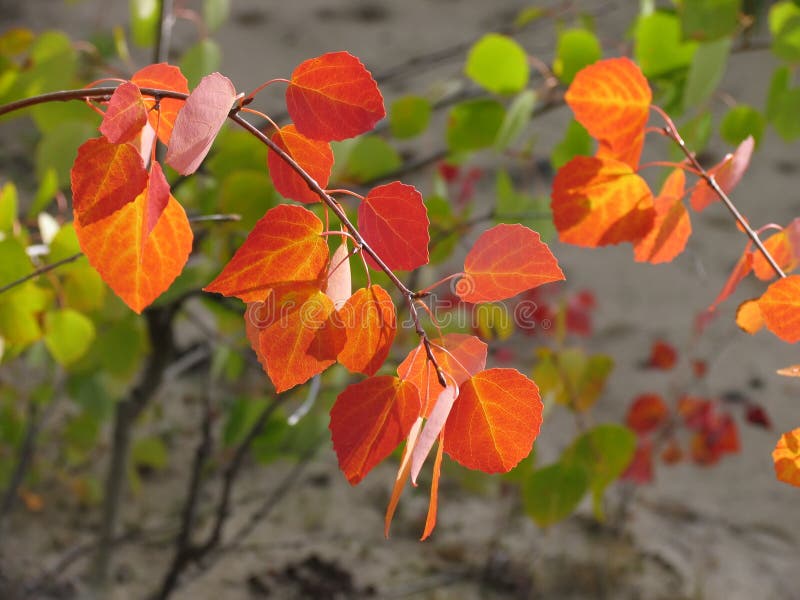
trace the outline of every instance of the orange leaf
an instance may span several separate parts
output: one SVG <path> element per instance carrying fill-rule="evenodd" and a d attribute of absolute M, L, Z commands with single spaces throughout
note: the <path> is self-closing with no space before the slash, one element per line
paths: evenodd
<path fill-rule="evenodd" d="M 682 200 L 684 193 L 685 177 L 684 170 L 676 169 L 670 175 L 665 182 L 658 197 L 654 200 L 655 218 L 652 229 L 642 238 L 634 243 L 634 257 L 637 262 L 649 262 L 654 264 L 671 261 L 684 250 L 692 231 L 690 218 Z"/>
<path fill-rule="evenodd" d="M 753 258 L 752 253 L 747 249 L 737 262 L 732 271 L 728 279 L 717 297 L 707 310 L 713 311 L 737 289 L 739 283 L 751 272 Z"/>
<path fill-rule="evenodd" d="M 368 472 L 391 453 L 403 439 L 407 437 L 419 413 L 420 404 L 417 389 L 412 383 L 390 376 L 377 376 L 349 386 L 338 396 L 331 410 L 330 428 L 335 452 L 341 469 L 351 484 L 358 484 Z"/>
<path fill-rule="evenodd" d="M 783 376 L 796 377 L 800 377 L 800 365 L 793 365 L 788 367 L 782 368 L 777 370 L 776 373 Z"/>
<path fill-rule="evenodd" d="M 144 67 L 132 76 L 131 81 L 140 87 L 155 88 L 189 94 L 188 83 L 178 67 L 163 63 L 159 63 Z M 174 124 L 179 112 L 186 101 L 167 98 L 162 98 L 158 103 L 158 111 L 153 110 L 149 112 L 149 121 L 152 128 L 157 131 L 159 140 L 165 144 L 169 143 Z M 154 99 L 145 102 L 151 107 L 156 104 Z"/>
<path fill-rule="evenodd" d="M 456 292 L 463 301 L 473 303 L 498 301 L 512 297 L 526 290 L 551 282 L 565 279 L 556 259 L 546 244 L 541 241 L 539 234 L 519 224 L 500 224 L 486 231 L 478 238 L 465 258 L 464 275 L 459 281 L 456 287 Z"/>
<path fill-rule="evenodd" d="M 636 398 L 629 408 L 626 418 L 626 425 L 638 434 L 645 434 L 657 429 L 667 422 L 669 415 L 669 410 L 660 395 L 656 394 L 642 394 Z"/>
<path fill-rule="evenodd" d="M 332 52 L 303 62 L 293 71 L 290 84 L 286 91 L 286 106 L 292 120 L 300 133 L 310 138 L 326 141 L 346 139 L 371 130 L 379 120 L 385 116 L 383 98 L 371 74 L 356 57 L 346 52 Z"/>
<path fill-rule="evenodd" d="M 342 326 L 346 335 L 346 342 L 338 356 L 338 361 L 350 371 L 373 375 L 382 365 L 393 343 L 396 331 L 396 313 L 394 304 L 388 293 L 377 284 L 367 288 L 361 288 L 347 300 L 341 310 L 337 311 L 337 325 Z"/>
<path fill-rule="evenodd" d="M 280 205 L 267 211 L 254 227 L 245 241 L 219 275 L 203 290 L 237 297 L 246 302 L 265 300 L 269 289 L 281 283 L 318 281 L 323 276 L 328 259 L 328 247 L 324 239 L 319 235 L 323 229 L 322 222 L 312 212 L 300 206 Z"/>
<path fill-rule="evenodd" d="M 329 142 L 310 139 L 297 132 L 296 127 L 291 124 L 280 128 L 272 137 L 272 141 L 293 158 L 323 189 L 327 186 L 334 160 Z M 268 166 L 273 183 L 276 189 L 283 197 L 305 203 L 313 203 L 321 201 L 319 197 L 297 173 L 272 150 L 268 150 Z"/>
<path fill-rule="evenodd" d="M 784 433 L 778 441 L 772 454 L 777 479 L 789 484 L 800 487 L 800 427 L 789 432 Z"/>
<path fill-rule="evenodd" d="M 358 208 L 358 227 L 365 240 L 377 253 L 390 269 L 411 270 L 428 263 L 429 225 L 427 211 L 420 193 L 415 187 L 397 181 L 373 188 Z M 378 269 L 378 265 L 369 254 L 365 253 L 365 258 L 371 267 Z"/>
<path fill-rule="evenodd" d="M 458 333 L 448 333 L 432 345 L 432 352 L 439 366 L 446 375 L 447 380 L 452 380 L 459 385 L 485 368 L 487 355 L 487 345 L 476 336 Z M 427 418 L 433 408 L 433 401 L 442 389 L 434 369 L 430 367 L 424 347 L 421 342 L 398 366 L 397 372 L 400 377 L 414 383 L 419 391 L 423 406 L 422 415 Z"/>
<path fill-rule="evenodd" d="M 330 297 L 333 302 L 334 306 L 337 310 L 341 309 L 347 300 L 352 294 L 352 284 L 349 258 L 349 254 L 346 241 L 343 241 L 341 245 L 336 249 L 331 257 L 328 269 L 327 280 L 325 288 L 325 293 Z"/>
<path fill-rule="evenodd" d="M 749 164 L 754 147 L 754 138 L 750 136 L 737 147 L 733 154 L 729 154 L 719 163 L 707 171 L 712 175 L 719 186 L 726 194 L 733 190 L 741 179 Z M 690 199 L 693 209 L 698 212 L 702 211 L 709 205 L 720 200 L 717 195 L 704 179 L 700 179 L 694 186 Z"/>
<path fill-rule="evenodd" d="M 423 464 L 435 442 L 443 430 L 450 412 L 459 392 L 458 387 L 450 381 L 447 386 L 441 390 L 427 420 L 412 454 L 410 475 L 413 484 L 416 485 L 417 478 Z"/>
<path fill-rule="evenodd" d="M 251 326 L 258 330 L 257 344 L 253 346 L 259 359 L 278 393 L 285 391 L 320 373 L 333 364 L 344 343 L 344 333 L 332 317 L 334 313 L 333 303 L 326 295 L 310 286 L 302 284 L 295 284 L 278 289 L 273 289 L 265 301 L 248 310 L 247 317 Z M 251 327 L 249 335 L 252 344 L 256 335 Z"/>
<path fill-rule="evenodd" d="M 553 182 L 552 201 L 553 220 L 561 241 L 583 246 L 592 247 L 638 240 L 648 233 L 653 226 L 655 215 L 652 194 L 646 182 L 626 164 L 615 160 L 592 157 L 577 156 L 559 170 Z"/>
<path fill-rule="evenodd" d="M 434 464 L 433 469 L 429 507 L 428 513 L 426 519 L 424 530 L 420 540 L 423 541 L 431 535 L 436 523 L 438 508 L 438 490 L 441 471 L 441 466 L 443 454 L 444 441 L 441 435 L 439 439 L 439 444 Z"/>
<path fill-rule="evenodd" d="M 784 229 L 772 235 L 764 241 L 764 246 L 785 273 L 794 269 L 797 263 L 797 256 L 800 251 L 800 218 L 796 218 Z M 760 252 L 754 249 L 753 270 L 757 278 L 764 281 L 769 281 L 776 277 L 776 272 Z"/>
<path fill-rule="evenodd" d="M 182 270 L 191 251 L 193 236 L 189 222 L 181 205 L 171 195 L 166 207 L 147 240 L 143 244 L 143 232 L 146 194 L 142 193 L 136 199 L 113 214 L 89 225 L 82 225 L 76 220 L 74 224 L 76 234 L 82 250 L 91 264 L 110 287 L 130 308 L 139 313 L 169 287 Z"/>
<path fill-rule="evenodd" d="M 99 128 L 101 133 L 112 143 L 120 143 L 130 141 L 139 133 L 148 121 L 147 110 L 138 86 L 130 82 L 124 82 L 115 90 L 110 99 L 102 122 Z"/>
<path fill-rule="evenodd" d="M 493 368 L 476 374 L 461 385 L 460 394 L 451 411 L 445 427 L 445 451 L 455 460 L 467 468 L 479 470 L 489 473 L 507 472 L 529 454 L 542 422 L 542 404 L 536 384 L 515 369 Z"/>
<path fill-rule="evenodd" d="M 677 353 L 673 346 L 661 340 L 656 340 L 653 344 L 646 366 L 659 369 L 666 370 L 672 369 L 675 365 L 678 358 Z"/>
<path fill-rule="evenodd" d="M 736 313 L 736 324 L 747 333 L 754 334 L 763 328 L 764 322 L 759 305 L 758 299 L 753 299 L 742 302 L 739 306 Z"/>
<path fill-rule="evenodd" d="M 147 184 L 147 172 L 138 150 L 131 143 L 113 144 L 102 137 L 88 140 L 80 146 L 71 171 L 71 183 L 76 220 L 85 226 L 107 217 L 135 200 Z"/>
<path fill-rule="evenodd" d="M 789 343 L 800 341 L 800 276 L 794 275 L 773 282 L 757 302 L 767 328 L 781 339 Z"/>
<path fill-rule="evenodd" d="M 236 97 L 236 92 L 232 82 L 226 77 L 216 72 L 204 77 L 188 97 L 176 119 L 164 161 L 182 175 L 188 175 L 196 171 L 208 153 L 215 138 L 227 118 Z"/>
<path fill-rule="evenodd" d="M 414 423 L 408 435 L 406 443 L 396 477 L 389 503 L 388 502 L 384 524 L 384 534 L 388 539 L 391 522 L 407 479 L 409 476 L 411 465 L 411 455 L 414 448 L 423 423 L 423 419 L 420 415 Z"/>
<path fill-rule="evenodd" d="M 598 61 L 578 72 L 565 95 L 565 99 L 575 114 L 576 120 L 584 126 L 590 134 L 601 142 L 601 149 L 605 156 L 615 158 L 635 169 L 638 164 L 644 138 L 644 130 L 648 119 L 652 93 L 646 79 L 636 64 L 625 57 Z"/>

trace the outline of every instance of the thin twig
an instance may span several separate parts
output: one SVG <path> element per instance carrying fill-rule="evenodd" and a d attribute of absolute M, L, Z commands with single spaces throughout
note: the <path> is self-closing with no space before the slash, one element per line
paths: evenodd
<path fill-rule="evenodd" d="M 77 253 L 48 265 L 45 265 L 24 276 L 5 285 L 0 288 L 0 294 L 1 294 L 28 281 L 64 265 L 71 263 L 83 256 L 82 252 Z"/>

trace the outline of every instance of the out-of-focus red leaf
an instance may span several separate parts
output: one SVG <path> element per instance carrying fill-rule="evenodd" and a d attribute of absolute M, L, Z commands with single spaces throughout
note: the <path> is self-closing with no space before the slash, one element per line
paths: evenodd
<path fill-rule="evenodd" d="M 769 330 L 781 339 L 789 343 L 800 341 L 800 276 L 792 275 L 772 283 L 758 301 L 758 304 L 766 326 Z"/>
<path fill-rule="evenodd" d="M 654 200 L 655 218 L 652 229 L 642 238 L 634 243 L 634 256 L 636 261 L 656 264 L 671 261 L 683 251 L 692 231 L 690 218 L 682 199 L 685 192 L 685 175 L 683 169 L 676 169 L 670 175 L 665 182 L 658 197 Z"/>
<path fill-rule="evenodd" d="M 188 83 L 178 67 L 164 63 L 159 63 L 147 66 L 141 69 L 134 74 L 131 81 L 141 88 L 150 88 L 161 89 L 189 94 Z M 163 98 L 158 102 L 159 110 L 150 110 L 148 118 L 151 127 L 157 131 L 159 140 L 165 144 L 169 144 L 175 121 L 184 104 L 183 100 Z M 145 102 L 149 110 L 155 105 L 155 99 L 146 98 Z"/>
<path fill-rule="evenodd" d="M 114 92 L 109 101 L 108 106 L 99 129 L 102 134 L 112 143 L 119 143 L 131 141 L 140 132 L 147 122 L 148 117 L 146 107 L 138 86 L 131 82 L 123 82 Z"/>
<path fill-rule="evenodd" d="M 77 218 L 74 224 L 76 234 L 82 250 L 102 278 L 131 309 L 139 313 L 167 289 L 182 270 L 191 251 L 193 236 L 190 224 L 181 205 L 172 196 L 144 245 L 142 232 L 146 200 L 144 191 L 135 200 L 109 216 L 87 225 L 81 225 Z"/>
<path fill-rule="evenodd" d="M 352 283 L 349 256 L 346 240 L 341 245 L 337 247 L 331 257 L 328 269 L 327 282 L 325 288 L 325 292 L 332 300 L 335 307 L 338 311 L 352 294 Z"/>
<path fill-rule="evenodd" d="M 763 407 L 756 404 L 749 404 L 746 408 L 745 417 L 747 422 L 753 425 L 761 427 L 765 429 L 772 429 L 771 421 L 766 411 Z"/>
<path fill-rule="evenodd" d="M 358 208 L 358 227 L 365 240 L 377 253 L 390 269 L 412 270 L 428 263 L 429 225 L 427 211 L 420 193 L 415 187 L 397 181 L 373 188 Z M 369 254 L 365 253 L 366 261 L 375 269 L 380 268 Z"/>
<path fill-rule="evenodd" d="M 442 431 L 459 392 L 458 388 L 451 381 L 445 388 L 441 388 L 434 406 L 429 415 L 412 454 L 411 465 L 411 480 L 415 485 L 420 470 L 434 443 Z"/>
<path fill-rule="evenodd" d="M 800 487 L 800 427 L 789 432 L 784 433 L 778 441 L 772 454 L 777 479 L 791 485 Z"/>
<path fill-rule="evenodd" d="M 324 275 L 328 257 L 328 247 L 322 235 L 323 225 L 317 216 L 303 207 L 286 205 L 280 205 L 267 211 L 254 227 L 243 244 L 217 277 L 203 290 L 237 297 L 246 302 L 263 301 L 266 297 L 269 289 L 281 283 L 294 282 L 319 282 Z"/>
<path fill-rule="evenodd" d="M 656 340 L 651 347 L 650 355 L 646 363 L 648 367 L 664 370 L 669 370 L 673 368 L 677 362 L 678 357 L 677 352 L 673 346 L 661 340 Z"/>
<path fill-rule="evenodd" d="M 670 438 L 661 453 L 661 459 L 665 464 L 672 465 L 680 462 L 683 458 L 683 451 L 678 442 L 675 438 Z"/>
<path fill-rule="evenodd" d="M 626 58 L 613 58 L 599 61 L 583 69 L 577 73 L 565 95 L 565 100 L 574 112 L 576 120 L 584 126 L 591 135 L 600 141 L 601 152 L 606 156 L 616 158 L 635 169 L 638 165 L 644 139 L 644 130 L 648 119 L 652 93 L 646 79 L 636 64 Z"/>
<path fill-rule="evenodd" d="M 325 141 L 342 140 L 370 131 L 385 114 L 383 98 L 372 75 L 356 57 L 346 52 L 333 52 L 301 62 L 293 72 L 286 93 L 286 106 L 292 120 L 300 133 L 311 138 Z"/>
<path fill-rule="evenodd" d="M 496 368 L 479 372 L 461 385 L 459 396 L 453 406 L 445 426 L 445 452 L 465 467 L 490 473 L 507 472 L 529 454 L 542 422 L 542 404 L 536 384 L 514 369 Z"/>
<path fill-rule="evenodd" d="M 626 425 L 638 434 L 646 434 L 657 429 L 667 422 L 669 418 L 669 409 L 659 394 L 655 394 L 649 393 L 638 396 L 633 402 L 629 408 L 626 418 Z"/>
<path fill-rule="evenodd" d="M 88 140 L 80 146 L 71 171 L 71 183 L 76 220 L 85 226 L 109 216 L 135 200 L 145 188 L 148 178 L 143 161 L 136 148 L 128 143 L 114 144 L 101 137 Z"/>
<path fill-rule="evenodd" d="M 170 198 L 170 187 L 164 175 L 160 164 L 155 160 L 150 167 L 148 183 L 145 192 L 145 205 L 142 226 L 142 243 L 144 244 L 166 208 Z"/>
<path fill-rule="evenodd" d="M 204 77 L 188 97 L 175 122 L 165 159 L 165 162 L 182 175 L 188 175 L 196 171 L 208 153 L 215 138 L 227 118 L 236 97 L 236 92 L 232 82 L 226 77 L 216 72 Z"/>
<path fill-rule="evenodd" d="M 715 416 L 712 422 L 703 429 L 695 432 L 691 440 L 691 457 L 695 463 L 703 465 L 711 465 L 717 463 L 724 454 L 738 452 L 740 448 L 737 427 L 730 415 L 724 414 Z"/>
<path fill-rule="evenodd" d="M 346 342 L 338 356 L 338 361 L 352 372 L 358 372 L 373 376 L 384 362 L 394 340 L 396 329 L 396 312 L 394 304 L 388 293 L 377 284 L 367 288 L 361 288 L 350 297 L 336 315 L 338 324 L 346 334 Z"/>
<path fill-rule="evenodd" d="M 456 285 L 456 292 L 462 301 L 473 303 L 498 301 L 512 297 L 526 290 L 537 287 L 543 284 L 564 279 L 564 275 L 549 248 L 540 238 L 539 234 L 519 224 L 499 224 L 483 233 L 475 242 L 465 259 L 463 276 Z"/>
<path fill-rule="evenodd" d="M 376 376 L 348 386 L 338 397 L 331 410 L 330 428 L 334 447 L 340 467 L 350 483 L 355 485 L 376 465 L 389 455 L 408 434 L 419 414 L 420 407 L 419 394 L 413 383 L 390 376 Z"/>
<path fill-rule="evenodd" d="M 754 138 L 750 136 L 741 142 L 733 154 L 729 154 L 719 163 L 707 171 L 712 175 L 719 186 L 726 194 L 730 193 L 740 181 L 749 164 L 754 147 Z M 713 203 L 720 200 L 714 191 L 703 178 L 694 185 L 690 199 L 691 205 L 695 211 L 700 212 Z"/>
<path fill-rule="evenodd" d="M 293 158 L 324 190 L 327 186 L 334 160 L 333 152 L 328 142 L 311 139 L 299 133 L 293 123 L 283 127 L 272 135 L 272 141 Z M 270 148 L 267 159 L 269 170 L 274 186 L 279 193 L 286 198 L 305 203 L 315 203 L 320 201 L 319 196 L 309 188 L 308 184 L 285 162 L 274 152 Z"/>
<path fill-rule="evenodd" d="M 639 438 L 634 456 L 627 468 L 620 477 L 621 480 L 628 481 L 641 485 L 651 483 L 654 477 L 653 471 L 652 442 L 646 438 Z"/>
<path fill-rule="evenodd" d="M 753 299 L 742 302 L 739 306 L 736 313 L 736 323 L 740 328 L 748 333 L 753 334 L 757 332 L 763 328 L 764 322 L 759 305 L 758 299 Z"/>
<path fill-rule="evenodd" d="M 695 359 L 691 361 L 692 372 L 694 376 L 699 379 L 703 378 L 707 374 L 708 368 L 707 362 L 703 360 L 699 359 Z"/>
<path fill-rule="evenodd" d="M 652 194 L 646 182 L 625 163 L 611 159 L 577 156 L 559 170 L 553 182 L 552 201 L 553 220 L 561 241 L 583 246 L 593 247 L 638 240 L 647 234 L 653 226 L 655 217 Z"/>

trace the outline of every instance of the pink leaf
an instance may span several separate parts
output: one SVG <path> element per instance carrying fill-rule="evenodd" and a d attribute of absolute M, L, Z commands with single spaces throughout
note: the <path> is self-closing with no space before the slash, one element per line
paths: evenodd
<path fill-rule="evenodd" d="M 750 136 L 737 147 L 733 154 L 728 154 L 723 160 L 708 171 L 710 175 L 713 175 L 718 185 L 725 193 L 729 193 L 738 184 L 749 165 L 754 147 L 754 138 Z M 706 181 L 701 179 L 695 185 L 690 198 L 691 205 L 695 211 L 699 212 L 703 210 L 709 205 L 719 200 L 716 194 Z"/>
<path fill-rule="evenodd" d="M 450 384 L 440 392 L 434 407 L 427 420 L 412 454 L 411 463 L 411 480 L 416 486 L 416 479 L 426 458 L 443 428 L 458 394 L 457 386 Z"/>
<path fill-rule="evenodd" d="M 120 85 L 111 96 L 106 113 L 100 126 L 100 131 L 111 143 L 120 143 L 130 141 L 138 134 L 147 123 L 148 116 L 144 101 L 138 86 L 128 81 Z"/>

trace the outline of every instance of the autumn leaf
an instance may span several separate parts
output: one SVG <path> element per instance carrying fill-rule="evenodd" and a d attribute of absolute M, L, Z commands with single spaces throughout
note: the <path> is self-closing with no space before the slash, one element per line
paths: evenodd
<path fill-rule="evenodd" d="M 753 299 L 742 302 L 738 307 L 735 318 L 737 326 L 747 333 L 754 334 L 763 328 L 764 322 L 759 304 L 758 299 Z"/>
<path fill-rule="evenodd" d="M 338 323 L 343 328 L 346 335 L 346 342 L 338 356 L 338 361 L 352 372 L 358 372 L 373 376 L 386 359 L 394 339 L 397 327 L 395 306 L 389 294 L 377 284 L 367 288 L 361 288 L 348 299 L 336 315 Z"/>
<path fill-rule="evenodd" d="M 800 251 L 800 218 L 796 218 L 785 228 L 773 234 L 763 242 L 765 248 L 785 273 L 795 269 Z M 778 275 L 760 251 L 754 250 L 753 271 L 757 278 L 764 281 L 768 281 L 773 279 Z"/>
<path fill-rule="evenodd" d="M 632 60 L 622 57 L 598 61 L 578 72 L 565 95 L 565 100 L 574 112 L 576 120 L 594 137 L 600 141 L 603 155 L 624 162 L 635 169 L 638 164 L 644 139 L 644 130 L 648 119 L 652 93 L 646 79 Z"/>
<path fill-rule="evenodd" d="M 490 473 L 507 472 L 529 454 L 542 422 L 542 404 L 536 384 L 514 369 L 495 368 L 482 371 L 465 381 L 460 387 L 460 393 L 446 422 L 444 451 L 456 461 L 468 468 Z"/>
<path fill-rule="evenodd" d="M 215 72 L 204 77 L 188 97 L 175 122 L 165 159 L 165 162 L 182 175 L 188 175 L 196 171 L 208 153 L 215 138 L 228 116 L 237 94 L 232 83 L 227 77 Z"/>
<path fill-rule="evenodd" d="M 292 120 L 301 134 L 310 138 L 324 141 L 343 140 L 372 130 L 377 122 L 385 116 L 383 98 L 372 75 L 356 57 L 346 52 L 332 52 L 303 62 L 294 69 L 286 94 L 286 106 Z"/>
<path fill-rule="evenodd" d="M 332 254 L 328 268 L 325 292 L 332 300 L 336 310 L 340 310 L 352 293 L 352 285 L 349 255 L 346 241 L 343 241 Z"/>
<path fill-rule="evenodd" d="M 553 182 L 552 201 L 553 220 L 561 241 L 583 246 L 593 247 L 629 241 L 635 242 L 647 234 L 653 226 L 655 217 L 652 194 L 646 182 L 626 164 L 615 160 L 592 157 L 577 156 L 559 170 Z"/>
<path fill-rule="evenodd" d="M 351 484 L 358 484 L 368 472 L 391 453 L 403 439 L 407 437 L 419 413 L 420 405 L 418 392 L 413 383 L 390 376 L 378 376 L 350 385 L 338 397 L 330 412 L 330 427 L 334 448 L 341 469 Z"/>
<path fill-rule="evenodd" d="M 771 284 L 758 301 L 758 304 L 766 326 L 769 330 L 781 339 L 789 343 L 800 341 L 800 275 L 793 275 L 778 280 Z"/>
<path fill-rule="evenodd" d="M 445 388 L 441 388 L 433 408 L 426 421 L 416 445 L 412 453 L 410 474 L 412 482 L 416 485 L 417 478 L 423 464 L 435 442 L 443 430 L 454 403 L 460 393 L 458 388 L 451 380 Z"/>
<path fill-rule="evenodd" d="M 653 470 L 653 461 L 652 456 L 653 446 L 651 441 L 646 438 L 639 438 L 633 459 L 620 477 L 621 480 L 629 481 L 641 485 L 652 482 L 654 477 Z"/>
<path fill-rule="evenodd" d="M 260 301 L 265 299 L 269 289 L 278 284 L 289 282 L 318 281 L 323 277 L 328 260 L 328 246 L 320 234 L 323 229 L 322 222 L 311 212 L 303 207 L 287 205 L 280 205 L 267 211 L 254 227 L 243 244 L 217 277 L 203 290 L 237 297 L 246 302 Z"/>
<path fill-rule="evenodd" d="M 792 366 L 785 367 L 777 370 L 776 373 L 783 376 L 792 377 L 800 377 L 800 365 L 790 365 Z"/>
<path fill-rule="evenodd" d="M 142 129 L 148 121 L 147 110 L 138 86 L 130 82 L 123 82 L 114 92 L 109 101 L 108 106 L 99 129 L 102 134 L 112 143 L 121 143 L 131 141 Z"/>
<path fill-rule="evenodd" d="M 463 301 L 472 303 L 500 301 L 514 296 L 524 291 L 543 284 L 564 279 L 563 273 L 559 267 L 558 263 L 546 244 L 541 241 L 539 234 L 519 224 L 500 224 L 483 233 L 476 241 L 466 257 L 464 265 L 464 276 L 459 281 L 456 287 L 456 292 Z"/>
<path fill-rule="evenodd" d="M 726 194 L 732 191 L 740 181 L 749 164 L 754 147 L 754 138 L 750 136 L 737 147 L 733 154 L 729 154 L 719 163 L 707 171 L 713 177 L 718 185 Z M 720 200 L 714 191 L 704 179 L 700 179 L 693 188 L 690 200 L 693 209 L 699 213 L 711 204 Z"/>
<path fill-rule="evenodd" d="M 669 370 L 673 368 L 677 362 L 678 357 L 677 352 L 673 346 L 661 340 L 656 340 L 651 347 L 650 355 L 647 361 L 646 366 L 663 370 Z"/>
<path fill-rule="evenodd" d="M 136 72 L 130 81 L 141 88 L 149 88 L 162 89 L 187 94 L 189 93 L 188 83 L 178 67 L 164 63 L 148 65 Z M 184 105 L 184 100 L 161 98 L 158 102 L 158 110 L 150 110 L 148 116 L 149 122 L 153 130 L 157 130 L 159 140 L 165 144 L 169 144 L 174 124 L 180 111 Z M 153 107 L 157 101 L 153 99 L 144 99 L 148 109 Z"/>
<path fill-rule="evenodd" d="M 753 256 L 749 250 L 746 250 L 737 262 L 722 289 L 713 303 L 709 306 L 708 311 L 713 311 L 737 289 L 739 283 L 750 273 L 752 268 Z"/>
<path fill-rule="evenodd" d="M 147 242 L 143 243 L 143 234 L 146 193 L 142 192 L 135 200 L 109 216 L 87 225 L 80 225 L 76 214 L 75 231 L 82 250 L 86 255 L 90 263 L 114 292 L 133 310 L 139 313 L 167 289 L 182 270 L 191 251 L 193 236 L 189 222 L 181 205 L 171 195 L 163 213 L 148 237 Z"/>
<path fill-rule="evenodd" d="M 431 489 L 429 504 L 429 509 L 427 515 L 423 533 L 419 541 L 423 541 L 429 537 L 433 531 L 436 523 L 438 510 L 438 493 L 444 445 L 444 439 L 440 435 L 439 444 L 433 467 Z"/>
<path fill-rule="evenodd" d="M 638 434 L 647 434 L 657 429 L 666 423 L 669 417 L 669 410 L 660 395 L 651 393 L 638 396 L 633 402 L 629 408 L 626 418 L 626 425 Z"/>
<path fill-rule="evenodd" d="M 148 176 L 142 159 L 137 149 L 129 143 L 114 144 L 101 137 L 88 140 L 80 146 L 71 171 L 71 184 L 75 217 L 84 226 L 91 224 L 109 216 L 136 199 L 147 184 Z"/>
<path fill-rule="evenodd" d="M 784 433 L 778 441 L 772 454 L 777 479 L 791 485 L 800 487 L 800 427 L 789 432 Z"/>
<path fill-rule="evenodd" d="M 429 223 L 426 207 L 418 190 L 412 186 L 395 181 L 372 189 L 358 208 L 358 227 L 364 239 L 386 264 L 391 269 L 412 270 L 428 263 Z M 380 268 L 369 254 L 365 252 L 365 257 L 371 268 Z"/>
<path fill-rule="evenodd" d="M 685 192 L 685 175 L 683 169 L 676 169 L 670 175 L 665 182 L 658 197 L 654 201 L 655 217 L 653 226 L 645 236 L 634 242 L 634 259 L 639 262 L 649 262 L 655 264 L 671 261 L 684 250 L 692 231 L 690 218 L 682 199 Z"/>
<path fill-rule="evenodd" d="M 145 190 L 145 203 L 142 226 L 142 243 L 144 244 L 164 211 L 170 199 L 170 187 L 164 175 L 160 164 L 155 160 L 151 165 L 147 186 Z"/>
<path fill-rule="evenodd" d="M 272 137 L 272 141 L 294 159 L 319 185 L 324 190 L 327 186 L 334 160 L 334 156 L 328 142 L 311 139 L 299 133 L 294 125 L 290 124 L 279 129 Z M 321 201 L 319 196 L 311 190 L 305 180 L 270 148 L 267 159 L 270 173 L 275 188 L 283 197 L 305 203 L 313 203 Z"/>

